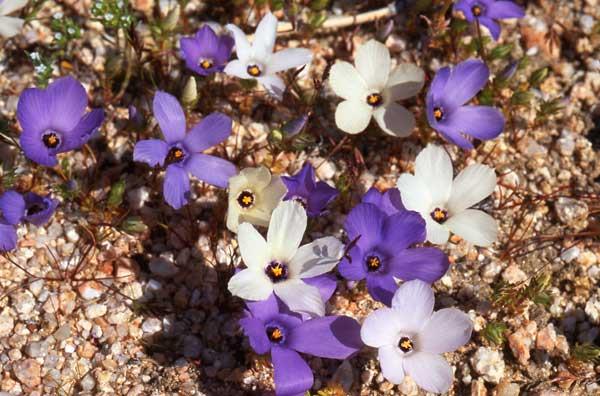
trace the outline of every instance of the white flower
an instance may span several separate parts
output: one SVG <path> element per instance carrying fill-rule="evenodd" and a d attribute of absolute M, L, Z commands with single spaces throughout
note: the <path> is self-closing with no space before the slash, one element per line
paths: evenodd
<path fill-rule="evenodd" d="M 225 73 L 245 79 L 255 79 L 262 84 L 269 93 L 280 100 L 285 90 L 285 82 L 275 73 L 305 65 L 311 61 L 312 56 L 309 50 L 301 48 L 290 48 L 274 53 L 274 48 L 277 31 L 277 18 L 268 12 L 260 22 L 255 32 L 253 43 L 251 45 L 243 31 L 236 26 L 231 24 L 226 25 L 227 29 L 234 34 L 235 46 L 238 59 L 228 63 L 224 70 Z"/>
<path fill-rule="evenodd" d="M 396 101 L 413 97 L 420 91 L 424 83 L 424 72 L 414 64 L 404 63 L 399 65 L 390 72 L 391 62 L 389 51 L 386 46 L 374 40 L 370 40 L 356 51 L 355 62 L 356 68 L 346 61 L 339 61 L 335 63 L 330 72 L 329 81 L 331 87 L 336 94 L 344 99 L 337 107 L 335 115 L 336 124 L 342 130 L 351 134 L 357 134 L 366 129 L 373 116 L 381 129 L 389 135 L 403 137 L 410 135 L 415 126 L 415 118 L 406 108 L 396 103 Z"/>
<path fill-rule="evenodd" d="M 27 0 L 0 0 L 0 35 L 8 38 L 12 37 L 19 33 L 24 23 L 24 20 L 19 18 L 5 16 L 11 13 L 22 8 L 27 4 Z"/>
<path fill-rule="evenodd" d="M 339 261 L 343 252 L 343 244 L 334 237 L 324 237 L 299 247 L 307 225 L 307 216 L 305 210 L 299 203 L 290 200 L 282 202 L 274 211 L 270 222 L 266 241 L 256 229 L 249 223 L 240 224 L 238 232 L 238 241 L 242 258 L 247 268 L 235 274 L 229 281 L 228 288 L 231 293 L 244 299 L 254 301 L 266 300 L 273 292 L 293 311 L 314 316 L 322 316 L 325 312 L 325 307 L 318 288 L 307 284 L 302 279 L 317 276 L 330 271 Z"/>
<path fill-rule="evenodd" d="M 432 289 L 427 283 L 419 280 L 412 280 L 401 285 L 394 295 L 391 308 L 386 307 L 375 311 L 366 318 L 361 329 L 361 338 L 365 344 L 378 349 L 378 356 L 383 376 L 393 384 L 402 384 L 406 373 L 422 388 L 429 392 L 443 393 L 449 390 L 453 380 L 452 368 L 440 354 L 453 351 L 468 342 L 471 336 L 473 325 L 468 315 L 455 308 L 448 308 L 433 312 L 434 296 Z"/>
<path fill-rule="evenodd" d="M 268 169 L 263 166 L 255 168 L 246 168 L 241 171 L 240 174 L 229 179 L 229 201 L 227 217 L 227 227 L 233 232 L 237 232 L 238 225 L 243 222 L 248 222 L 260 226 L 268 226 L 271 214 L 274 209 L 286 193 L 286 188 L 279 176 L 272 176 Z"/>
<path fill-rule="evenodd" d="M 481 201 L 492 193 L 496 185 L 496 176 L 494 170 L 486 165 L 474 164 L 467 167 L 453 180 L 453 169 L 450 157 L 443 148 L 430 144 L 418 154 L 415 163 L 415 175 L 403 173 L 397 182 L 397 186 L 401 193 L 403 203 L 407 209 L 419 212 L 426 221 L 427 240 L 436 244 L 442 244 L 446 243 L 451 232 L 461 237 L 472 244 L 480 246 L 489 246 L 497 240 L 498 227 L 495 219 L 482 211 L 469 208 Z"/>

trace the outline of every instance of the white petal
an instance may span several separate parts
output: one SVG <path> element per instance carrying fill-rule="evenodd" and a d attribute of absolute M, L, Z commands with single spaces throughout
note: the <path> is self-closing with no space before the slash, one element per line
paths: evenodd
<path fill-rule="evenodd" d="M 269 60 L 267 67 L 267 74 L 271 74 L 305 65 L 311 62 L 312 56 L 310 50 L 302 48 L 288 48 L 274 53 Z"/>
<path fill-rule="evenodd" d="M 277 18 L 272 13 L 268 12 L 262 19 L 256 29 L 252 46 L 253 57 L 263 61 L 267 60 L 273 52 L 277 31 Z"/>
<path fill-rule="evenodd" d="M 451 195 L 448 204 L 448 209 L 451 215 L 455 213 L 459 213 L 464 210 L 476 204 L 492 194 L 496 186 L 496 175 L 494 169 L 488 166 L 479 164 L 474 164 L 467 167 L 454 179 Z"/>
<path fill-rule="evenodd" d="M 274 284 L 274 292 L 292 311 L 306 314 L 312 316 L 323 316 L 325 313 L 325 307 L 319 291 L 316 287 L 307 284 L 301 280 L 297 279 L 291 279 L 286 281 L 277 283 Z"/>
<path fill-rule="evenodd" d="M 406 137 L 412 134 L 416 124 L 413 114 L 404 107 L 398 104 L 392 102 L 383 107 L 381 107 L 374 111 L 373 116 L 382 130 L 389 135 L 399 137 Z"/>
<path fill-rule="evenodd" d="M 463 312 L 455 308 L 447 308 L 434 312 L 430 319 L 418 335 L 418 339 L 415 343 L 419 351 L 422 351 L 439 354 L 454 351 L 467 343 L 470 339 L 473 328 L 473 323 L 469 317 Z"/>
<path fill-rule="evenodd" d="M 352 134 L 356 134 L 361 132 L 366 129 L 371 119 L 372 113 L 372 107 L 364 102 L 346 100 L 338 104 L 335 115 L 336 126 L 345 132 Z"/>
<path fill-rule="evenodd" d="M 268 186 L 271 181 L 272 176 L 268 168 L 264 166 L 257 167 L 243 168 L 239 175 L 231 178 L 229 187 L 230 189 L 238 192 L 249 186 L 252 190 L 256 192 L 261 190 Z"/>
<path fill-rule="evenodd" d="M 21 30 L 25 20 L 19 18 L 0 16 L 0 36 L 7 38 L 13 37 L 18 34 Z"/>
<path fill-rule="evenodd" d="M 227 227 L 231 232 L 236 233 L 238 229 L 239 223 L 239 219 L 241 212 L 241 210 L 235 201 L 230 199 L 228 205 L 228 210 L 226 216 L 226 223 Z"/>
<path fill-rule="evenodd" d="M 407 332 L 416 334 L 428 321 L 433 311 L 434 303 L 434 293 L 429 284 L 420 280 L 411 280 L 401 285 L 394 295 L 391 305 L 394 310 L 399 313 L 403 324 L 403 330 Z"/>
<path fill-rule="evenodd" d="M 285 185 L 279 176 L 272 176 L 270 182 L 263 190 L 258 193 L 259 201 L 259 205 L 262 210 L 269 213 L 269 219 L 271 213 L 277 206 L 287 191 Z"/>
<path fill-rule="evenodd" d="M 415 175 L 428 187 L 433 205 L 438 205 L 444 209 L 450 195 L 453 177 L 453 168 L 451 160 L 444 148 L 433 144 L 430 144 L 418 154 L 415 163 Z"/>
<path fill-rule="evenodd" d="M 427 241 L 439 245 L 446 244 L 450 236 L 450 232 L 446 221 L 443 225 L 438 223 L 431 218 L 430 214 L 422 214 L 422 217 L 426 220 L 426 225 Z"/>
<path fill-rule="evenodd" d="M 337 61 L 331 68 L 329 76 L 329 84 L 335 94 L 347 100 L 352 100 L 360 102 L 364 102 L 370 92 L 364 80 L 353 65 L 344 61 Z"/>
<path fill-rule="evenodd" d="M 378 354 L 378 359 L 381 367 L 382 375 L 390 382 L 394 384 L 401 384 L 404 380 L 405 374 L 403 366 L 403 354 L 397 347 L 390 345 L 379 347 Z"/>
<path fill-rule="evenodd" d="M 397 187 L 401 194 L 401 198 L 402 202 L 407 209 L 419 212 L 424 217 L 429 214 L 432 203 L 428 187 L 417 177 L 408 173 L 402 173 L 397 182 Z"/>
<path fill-rule="evenodd" d="M 420 387 L 429 392 L 439 393 L 443 393 L 447 392 L 452 384 L 453 378 L 453 374 L 452 369 L 443 357 L 425 352 L 417 352 L 406 356 L 403 361 L 403 366 L 406 374 L 410 376 L 417 384 Z"/>
<path fill-rule="evenodd" d="M 235 46 L 238 59 L 244 62 L 251 57 L 251 47 L 244 32 L 236 26 L 232 24 L 226 25 L 226 29 L 230 31 L 233 35 L 235 42 Z"/>
<path fill-rule="evenodd" d="M 249 223 L 242 223 L 238 228 L 238 233 L 237 238 L 242 258 L 247 267 L 260 271 L 263 270 L 268 263 L 268 255 L 267 243 L 260 233 Z"/>
<path fill-rule="evenodd" d="M 4 0 L 0 2 L 0 15 L 7 15 L 26 6 L 28 1 L 29 0 Z M 2 25 L 0 22 L 0 26 Z"/>
<path fill-rule="evenodd" d="M 403 329 L 403 323 L 404 317 L 402 313 L 392 308 L 384 307 L 371 312 L 364 321 L 361 328 L 361 340 L 367 345 L 377 348 L 387 345 L 396 345 L 400 337 L 400 333 Z"/>
<path fill-rule="evenodd" d="M 280 203 L 273 212 L 269 226 L 267 237 L 267 242 L 269 250 L 269 256 L 273 259 L 289 264 L 296 253 L 301 242 L 307 225 L 307 216 L 303 207 L 295 201 L 289 200 Z"/>
<path fill-rule="evenodd" d="M 358 71 L 361 75 L 370 89 L 382 92 L 386 85 L 389 75 L 391 61 L 389 51 L 385 45 L 375 40 L 370 40 L 357 50 L 356 55 L 355 64 Z"/>
<path fill-rule="evenodd" d="M 422 69 L 414 64 L 404 63 L 397 66 L 391 73 L 387 83 L 386 93 L 392 101 L 402 100 L 416 96 L 418 92 L 423 88 L 425 75 Z"/>
<path fill-rule="evenodd" d="M 276 75 L 265 75 L 257 78 L 258 82 L 262 84 L 266 91 L 277 100 L 281 100 L 283 98 L 283 94 L 286 88 L 285 82 L 281 78 Z"/>
<path fill-rule="evenodd" d="M 246 63 L 240 60 L 231 60 L 226 66 L 223 73 L 233 76 L 244 79 L 250 79 L 254 78 L 247 73 L 247 67 Z"/>
<path fill-rule="evenodd" d="M 228 290 L 234 295 L 247 300 L 256 301 L 261 301 L 267 299 L 273 291 L 273 284 L 264 272 L 251 269 L 244 269 L 233 275 L 228 284 Z"/>
<path fill-rule="evenodd" d="M 311 243 L 301 246 L 289 264 L 292 277 L 308 278 L 320 275 L 331 271 L 339 262 L 343 253 L 344 246 L 336 237 L 326 237 L 315 240 Z"/>
<path fill-rule="evenodd" d="M 472 209 L 468 209 L 460 213 L 450 217 L 444 224 L 450 231 L 475 245 L 485 247 L 489 246 L 497 240 L 498 231 L 498 227 L 495 219 L 486 213 L 479 210 Z"/>

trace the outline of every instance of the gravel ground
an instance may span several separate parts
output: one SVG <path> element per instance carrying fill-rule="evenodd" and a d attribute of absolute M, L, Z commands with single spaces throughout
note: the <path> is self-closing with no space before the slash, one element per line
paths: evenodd
<path fill-rule="evenodd" d="M 100 23 L 88 20 L 89 1 L 45 2 L 38 16 L 21 35 L 0 48 L 0 113 L 12 134 L 18 131 L 15 113 L 19 92 L 35 83 L 34 70 L 24 54 L 47 46 L 51 39 L 47 18 L 60 11 L 84 25 L 82 38 L 73 41 L 56 66 L 55 75 L 72 73 L 87 87 L 93 106 L 103 105 L 108 115 L 101 136 L 90 143 L 91 150 L 73 151 L 55 171 L 32 167 L 15 148 L 0 142 L 3 183 L 10 178 L 18 189 L 54 193 L 62 202 L 52 221 L 44 227 L 21 226 L 19 249 L 0 260 L 0 395 L 260 395 L 273 393 L 272 370 L 267 357 L 255 355 L 237 325 L 244 303 L 227 292 L 227 283 L 240 259 L 234 235 L 225 229 L 226 193 L 196 182 L 192 204 L 177 212 L 162 202 L 160 175 L 132 162 L 132 148 L 139 135 L 152 136 L 152 128 L 136 132 L 127 121 L 127 106 L 134 102 L 145 112 L 154 89 L 143 77 L 143 67 L 136 68 L 122 99 L 110 102 L 107 62 L 117 57 Z M 476 326 L 470 343 L 447 356 L 456 371 L 451 395 L 600 395 L 600 363 L 584 360 L 575 352 L 576 344 L 600 345 L 600 105 L 600 2 L 596 0 L 527 1 L 527 17 L 504 24 L 500 44 L 512 43 L 511 59 L 529 58 L 528 65 L 514 76 L 514 84 L 496 94 L 506 104 L 517 87 L 525 86 L 534 70 L 549 65 L 549 76 L 534 90 L 533 107 L 510 107 L 506 132 L 468 153 L 448 145 L 456 170 L 476 161 L 495 167 L 500 182 L 492 198 L 480 204 L 500 221 L 500 241 L 490 249 L 474 248 L 455 237 L 445 248 L 452 262 L 448 274 L 435 284 L 436 308 L 456 306 L 469 314 Z M 423 124 L 409 140 L 385 137 L 374 127 L 339 144 L 343 136 L 335 127 L 333 112 L 338 100 L 326 86 L 314 105 L 308 143 L 277 153 L 265 145 L 269 132 L 308 109 L 292 97 L 278 104 L 219 75 L 209 84 L 199 79 L 200 100 L 191 113 L 192 120 L 216 108 L 229 114 L 235 121 L 233 137 L 215 151 L 243 166 L 265 163 L 276 173 L 295 173 L 306 159 L 318 167 L 317 176 L 343 190 L 328 215 L 310 222 L 307 241 L 327 234 L 342 237 L 344 217 L 368 187 L 393 188 L 400 173 L 413 170 L 415 156 L 428 141 L 442 141 Z M 423 395 L 409 377 L 400 385 L 392 385 L 382 377 L 374 350 L 366 348 L 346 362 L 317 358 L 308 359 L 316 378 L 312 394 L 327 395 Z M 300 89 L 312 90 L 312 78 L 320 79 L 328 61 L 351 58 L 353 49 L 383 29 L 383 22 L 316 33 L 311 39 L 293 36 L 278 41 L 279 46 L 308 46 L 316 56 L 311 69 L 301 73 Z M 417 62 L 431 79 L 435 70 L 454 59 L 425 38 L 427 30 L 406 12 L 395 17 L 396 27 L 385 41 L 394 59 Z M 327 310 L 362 320 L 380 304 L 372 301 L 363 285 L 341 280 Z M 224 7 L 193 1 L 186 6 L 184 29 L 188 35 L 207 14 L 220 21 L 242 21 L 247 10 L 228 18 Z M 168 53 L 156 55 L 168 81 L 158 85 L 180 93 L 189 75 L 181 61 Z M 545 119 L 536 119 L 541 101 L 558 98 L 563 110 Z M 118 180 L 126 182 L 123 203 L 112 207 L 103 204 Z M 366 11 L 382 4 L 375 1 L 359 7 L 349 2 L 334 2 L 333 13 Z M 135 7 L 151 15 L 151 1 L 134 0 Z M 152 47 L 148 25 L 140 25 L 138 34 Z M 494 343 L 488 333 L 502 323 L 500 343 Z M 423 99 L 413 100 L 411 110 L 422 116 Z M 501 70 L 504 61 L 492 61 L 492 70 Z"/>

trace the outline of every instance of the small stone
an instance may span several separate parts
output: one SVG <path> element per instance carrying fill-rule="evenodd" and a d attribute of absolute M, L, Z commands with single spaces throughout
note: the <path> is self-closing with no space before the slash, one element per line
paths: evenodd
<path fill-rule="evenodd" d="M 93 390 L 96 384 L 94 379 L 92 375 L 88 374 L 87 374 L 80 380 L 79 384 L 84 391 L 88 391 L 88 392 Z"/>
<path fill-rule="evenodd" d="M 21 315 L 27 316 L 31 313 L 35 306 L 36 301 L 32 294 L 27 289 L 22 291 L 18 292 L 13 295 L 13 308 Z"/>
<path fill-rule="evenodd" d="M 565 250 L 561 253 L 560 258 L 567 263 L 569 263 L 578 258 L 580 254 L 580 249 L 576 246 L 574 246 L 570 248 Z"/>
<path fill-rule="evenodd" d="M 67 239 L 69 242 L 76 243 L 80 238 L 80 237 L 75 227 L 70 226 L 66 228 L 65 235 Z"/>
<path fill-rule="evenodd" d="M 522 327 L 508 337 L 509 345 L 514 355 L 522 365 L 526 365 L 530 357 L 530 349 L 534 341 L 537 330 L 537 323 L 531 320 L 526 326 Z"/>
<path fill-rule="evenodd" d="M 41 384 L 41 379 L 40 375 L 41 371 L 41 368 L 39 363 L 34 359 L 27 359 L 20 361 L 16 362 L 13 366 L 13 372 L 16 378 L 24 385 L 29 388 L 34 388 Z"/>
<path fill-rule="evenodd" d="M 76 307 L 77 298 L 77 294 L 73 291 L 67 291 L 60 294 L 59 298 L 61 311 L 67 315 L 72 313 Z"/>
<path fill-rule="evenodd" d="M 29 357 L 34 358 L 39 358 L 47 356 L 49 346 L 47 341 L 36 341 L 28 344 L 25 348 L 25 352 Z"/>
<path fill-rule="evenodd" d="M 115 280 L 119 282 L 130 283 L 136 280 L 137 275 L 139 272 L 139 268 L 136 262 L 129 258 L 124 257 L 117 260 L 116 267 Z"/>
<path fill-rule="evenodd" d="M 556 345 L 557 335 L 555 330 L 553 324 L 550 324 L 544 328 L 537 334 L 536 343 L 536 348 L 539 349 L 544 350 L 550 353 L 553 351 Z"/>
<path fill-rule="evenodd" d="M 600 299 L 598 295 L 593 295 L 587 302 L 585 308 L 585 312 L 589 317 L 591 322 L 595 324 L 600 324 Z"/>
<path fill-rule="evenodd" d="M 398 385 L 398 388 L 402 394 L 402 395 L 409 396 L 414 396 L 418 395 L 419 391 L 419 387 L 411 377 L 407 375 L 404 379 L 402 383 Z"/>
<path fill-rule="evenodd" d="M 496 387 L 495 392 L 496 390 L 496 396 L 519 396 L 520 394 L 520 388 L 518 384 L 510 382 L 504 381 L 503 381 Z"/>
<path fill-rule="evenodd" d="M 481 346 L 471 358 L 471 364 L 476 373 L 482 376 L 485 381 L 492 383 L 498 383 L 504 375 L 505 365 L 502 353 L 493 349 Z"/>
<path fill-rule="evenodd" d="M 561 155 L 569 157 L 572 156 L 575 150 L 575 141 L 572 133 L 566 130 L 563 130 L 560 137 L 557 142 L 559 151 Z"/>
<path fill-rule="evenodd" d="M 524 281 L 527 279 L 527 275 L 515 264 L 511 264 L 511 265 L 507 267 L 504 271 L 502 275 L 503 279 L 510 284 L 516 284 Z"/>
<path fill-rule="evenodd" d="M 152 334 L 158 332 L 162 330 L 162 321 L 156 318 L 147 318 L 142 324 L 142 330 L 146 333 Z"/>
<path fill-rule="evenodd" d="M 93 319 L 105 315 L 107 311 L 107 309 L 106 305 L 102 304 L 92 304 L 88 306 L 87 306 L 85 310 L 85 314 L 87 319 Z"/>
<path fill-rule="evenodd" d="M 156 257 L 151 259 L 149 263 L 149 267 L 152 273 L 159 276 L 167 278 L 173 277 L 178 273 L 178 269 L 174 262 L 163 257 Z"/>
<path fill-rule="evenodd" d="M 66 323 L 60 327 L 53 335 L 54 338 L 58 341 L 62 341 L 67 339 L 71 336 L 71 332 L 70 325 Z"/>
<path fill-rule="evenodd" d="M 93 300 L 101 297 L 104 291 L 105 287 L 98 282 L 94 281 L 89 281 L 82 284 L 78 287 L 79 293 L 83 299 L 88 300 Z"/>
<path fill-rule="evenodd" d="M 196 336 L 190 335 L 184 336 L 183 345 L 183 353 L 186 358 L 198 358 L 202 352 L 203 349 L 201 341 Z"/>
<path fill-rule="evenodd" d="M 7 313 L 5 312 L 0 315 L 0 337 L 6 337 L 10 335 L 11 334 L 14 327 L 14 319 Z"/>
<path fill-rule="evenodd" d="M 150 197 L 150 189 L 144 186 L 133 190 L 129 191 L 127 195 L 128 200 L 131 209 L 136 210 L 141 209 Z"/>
<path fill-rule="evenodd" d="M 94 355 L 96 353 L 97 349 L 93 344 L 87 341 L 83 344 L 78 347 L 77 351 L 79 356 L 86 359 L 91 359 Z"/>
<path fill-rule="evenodd" d="M 487 390 L 485 386 L 484 382 L 482 378 L 480 378 L 475 381 L 472 382 L 471 387 L 471 396 L 487 396 Z"/>
<path fill-rule="evenodd" d="M 564 224 L 577 229 L 582 229 L 587 227 L 587 220 L 589 213 L 589 209 L 586 203 L 572 198 L 560 197 L 555 204 L 555 211 L 560 221 Z"/>

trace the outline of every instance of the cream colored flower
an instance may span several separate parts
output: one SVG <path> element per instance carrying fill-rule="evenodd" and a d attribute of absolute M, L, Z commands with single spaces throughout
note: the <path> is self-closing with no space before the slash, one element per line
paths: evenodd
<path fill-rule="evenodd" d="M 227 227 L 233 232 L 237 233 L 239 223 L 247 222 L 259 226 L 268 227 L 272 212 L 287 191 L 285 186 L 279 176 L 272 176 L 269 170 L 263 166 L 255 168 L 246 168 L 241 171 L 239 175 L 230 178 L 229 183 L 229 204 L 227 216 Z"/>

